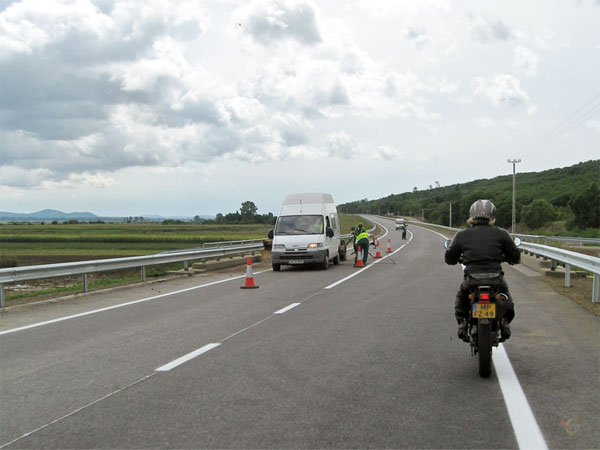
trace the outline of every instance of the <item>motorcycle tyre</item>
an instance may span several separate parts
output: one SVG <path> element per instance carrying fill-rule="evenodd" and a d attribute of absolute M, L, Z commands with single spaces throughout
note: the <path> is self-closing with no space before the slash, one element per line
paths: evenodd
<path fill-rule="evenodd" d="M 491 375 L 492 353 L 491 330 L 491 323 L 487 320 L 480 320 L 478 324 L 478 352 L 479 374 L 482 378 L 487 378 Z"/>

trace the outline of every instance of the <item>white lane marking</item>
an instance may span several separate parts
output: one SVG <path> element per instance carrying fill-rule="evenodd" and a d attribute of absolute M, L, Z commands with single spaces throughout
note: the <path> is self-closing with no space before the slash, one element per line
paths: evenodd
<path fill-rule="evenodd" d="M 511 364 L 503 345 L 501 343 L 498 348 L 494 351 L 492 356 L 495 369 L 503 395 L 518 444 L 520 449 L 540 449 L 545 450 L 548 448 L 543 436 L 520 384 Z"/>
<path fill-rule="evenodd" d="M 293 303 L 285 307 L 273 313 L 275 314 L 282 314 L 300 305 L 302 303 Z"/>
<path fill-rule="evenodd" d="M 410 239 L 404 244 L 396 250 L 380 259 L 375 260 L 372 264 L 370 264 L 348 276 L 342 279 L 341 279 L 334 283 L 325 287 L 324 289 L 331 289 L 358 275 L 359 274 L 384 260 L 389 257 L 393 255 L 401 250 L 411 241 L 413 236 L 409 230 L 410 235 Z"/>
<path fill-rule="evenodd" d="M 63 317 L 42 322 L 3 331 L 0 331 L 0 335 L 8 334 L 33 328 L 47 325 L 90 315 L 124 307 L 169 296 L 178 294 L 218 284 L 227 282 L 238 279 L 244 278 L 246 275 L 239 276 L 213 282 L 202 285 L 175 291 L 168 293 L 158 295 L 120 304 L 85 312 Z M 257 272 L 255 274 L 264 273 L 273 269 Z"/>
<path fill-rule="evenodd" d="M 176 367 L 209 351 L 221 345 L 220 343 L 212 343 L 204 346 L 177 359 L 154 370 L 157 372 L 162 372 L 169 371 Z"/>

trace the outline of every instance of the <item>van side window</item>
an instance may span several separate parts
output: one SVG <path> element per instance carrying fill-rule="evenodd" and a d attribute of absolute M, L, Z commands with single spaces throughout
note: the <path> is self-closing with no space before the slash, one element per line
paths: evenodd
<path fill-rule="evenodd" d="M 338 229 L 337 221 L 335 216 L 332 216 L 332 223 L 333 225 L 332 227 L 336 232 Z"/>
<path fill-rule="evenodd" d="M 329 216 L 326 216 L 326 229 L 329 228 L 331 228 L 330 221 L 330 220 Z"/>

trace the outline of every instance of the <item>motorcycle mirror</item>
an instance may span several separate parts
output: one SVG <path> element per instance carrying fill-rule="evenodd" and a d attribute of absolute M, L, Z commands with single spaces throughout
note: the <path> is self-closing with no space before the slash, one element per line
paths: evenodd
<path fill-rule="evenodd" d="M 514 240 L 514 242 L 517 247 L 520 246 L 522 241 L 521 240 L 519 237 L 515 237 Z"/>
<path fill-rule="evenodd" d="M 449 239 L 444 242 L 444 246 L 447 250 L 450 245 L 451 241 L 451 239 L 450 241 Z"/>

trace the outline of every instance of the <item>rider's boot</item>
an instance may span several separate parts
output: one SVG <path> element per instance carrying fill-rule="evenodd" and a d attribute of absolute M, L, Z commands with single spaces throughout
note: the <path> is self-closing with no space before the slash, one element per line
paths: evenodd
<path fill-rule="evenodd" d="M 459 321 L 458 326 L 458 338 L 466 342 L 469 342 L 469 339 L 467 329 L 467 321 L 463 319 L 463 320 Z"/>
<path fill-rule="evenodd" d="M 511 334 L 511 332 L 509 324 L 507 320 L 503 318 L 501 322 L 501 337 L 500 342 L 503 342 L 510 338 Z"/>

